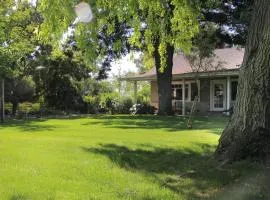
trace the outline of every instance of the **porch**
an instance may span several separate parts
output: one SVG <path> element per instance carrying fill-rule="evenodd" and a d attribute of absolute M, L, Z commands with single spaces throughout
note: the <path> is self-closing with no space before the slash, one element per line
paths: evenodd
<path fill-rule="evenodd" d="M 226 77 L 216 77 L 212 79 L 208 79 L 204 78 L 199 79 L 198 83 L 194 80 L 191 79 L 175 80 L 172 83 L 172 97 L 173 95 L 172 105 L 174 112 L 179 113 L 177 114 L 185 115 L 189 113 L 193 104 L 195 97 L 198 96 L 198 100 L 196 108 L 196 112 L 203 114 L 210 112 L 225 112 L 229 115 L 229 111 L 233 106 L 235 102 L 237 91 L 238 80 L 237 76 L 228 76 Z M 158 108 L 158 92 L 157 85 L 156 81 L 151 81 L 151 105 Z"/>

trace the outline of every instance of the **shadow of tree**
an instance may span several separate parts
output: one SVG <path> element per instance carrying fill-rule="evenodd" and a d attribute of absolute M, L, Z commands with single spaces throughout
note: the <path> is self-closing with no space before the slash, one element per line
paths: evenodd
<path fill-rule="evenodd" d="M 217 188 L 223 185 L 227 185 L 240 175 L 236 170 L 217 170 L 218 165 L 211 157 L 214 147 L 206 144 L 197 144 L 203 149 L 203 153 L 201 154 L 195 151 L 188 149 L 154 148 L 156 147 L 143 145 L 142 148 L 132 149 L 124 146 L 120 146 L 113 144 L 105 144 L 98 148 L 83 148 L 84 151 L 91 153 L 100 154 L 109 158 L 113 162 L 117 164 L 118 166 L 127 170 L 140 172 L 153 177 L 158 181 L 161 186 L 168 188 L 178 194 L 186 196 L 189 199 L 208 199 L 216 195 Z"/>
<path fill-rule="evenodd" d="M 25 196 L 21 194 L 15 194 L 17 195 L 13 195 L 8 199 L 11 200 L 26 200 L 31 198 Z"/>
<path fill-rule="evenodd" d="M 148 144 L 139 145 L 139 148 L 133 149 L 124 146 L 120 146 L 113 144 L 104 144 L 97 148 L 83 148 L 84 151 L 91 153 L 99 154 L 107 157 L 113 162 L 122 168 L 129 171 L 142 173 L 155 179 L 159 183 L 161 187 L 165 187 L 181 196 L 183 196 L 187 199 L 200 200 L 204 199 L 239 200 L 251 200 L 255 199 L 262 200 L 270 200 L 269 190 L 270 186 L 269 180 L 270 176 L 270 169 L 250 162 L 241 162 L 222 166 L 212 158 L 212 154 L 215 147 L 207 144 L 201 144 L 197 143 L 192 146 L 198 145 L 202 150 L 202 153 L 188 149 L 179 149 L 155 147 Z"/>
<path fill-rule="evenodd" d="M 148 115 L 144 116 L 138 116 L 124 115 L 126 116 L 119 115 L 121 116 L 100 115 L 91 117 L 97 120 L 95 121 L 91 121 L 81 124 L 86 126 L 91 125 L 102 125 L 107 127 L 111 127 L 125 129 L 165 129 L 172 132 L 182 130 L 188 130 L 186 124 L 187 119 L 183 117 L 178 117 L 174 116 L 170 117 L 166 116 L 152 116 Z M 196 130 L 209 129 L 214 133 L 220 135 L 224 127 L 228 120 L 228 117 L 197 117 L 194 121 L 192 130 Z"/>
<path fill-rule="evenodd" d="M 1 124 L 0 125 L 0 130 L 6 128 L 14 127 L 20 129 L 20 131 L 26 132 L 30 132 L 47 131 L 51 131 L 55 129 L 56 128 L 55 126 L 46 124 L 46 125 L 41 123 L 41 122 L 45 122 L 48 120 L 44 119 L 26 119 L 20 120 L 15 119 L 11 120 L 7 120 L 5 123 Z"/>

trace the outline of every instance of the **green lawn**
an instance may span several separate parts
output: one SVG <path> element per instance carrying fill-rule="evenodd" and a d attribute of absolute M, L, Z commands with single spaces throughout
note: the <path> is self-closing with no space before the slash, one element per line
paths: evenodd
<path fill-rule="evenodd" d="M 96 116 L 96 117 L 76 119 L 62 119 L 10 121 L 0 127 L 0 199 L 18 200 L 33 199 L 62 200 L 66 199 L 77 200 L 90 200 L 94 199 L 107 200 L 133 199 L 144 200 L 199 199 L 222 199 L 227 200 L 270 199 L 268 192 L 269 186 L 269 170 L 246 162 L 237 163 L 220 167 L 218 163 L 213 159 L 212 154 L 217 144 L 220 134 L 226 124 L 227 118 L 204 118 L 196 119 L 194 130 L 187 130 L 183 119 L 175 117 L 135 116 Z"/>

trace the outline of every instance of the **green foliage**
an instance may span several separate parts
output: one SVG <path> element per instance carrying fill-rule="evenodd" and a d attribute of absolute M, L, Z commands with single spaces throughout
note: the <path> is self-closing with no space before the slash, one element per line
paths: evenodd
<path fill-rule="evenodd" d="M 215 24 L 210 22 L 204 22 L 206 23 L 202 25 L 201 24 L 199 33 L 197 34 L 196 35 L 193 40 L 193 45 L 191 53 L 197 52 L 198 53 L 200 58 L 204 58 L 209 57 L 213 54 L 213 52 L 216 48 L 217 44 L 219 43 L 219 39 L 218 39 L 216 34 L 217 28 Z"/>
<path fill-rule="evenodd" d="M 7 115 L 12 114 L 12 103 L 8 102 L 5 102 L 5 114 L 9 114 Z"/>
<path fill-rule="evenodd" d="M 139 86 L 139 88 L 137 94 L 138 102 L 142 103 L 146 103 L 146 104 L 150 102 L 151 90 L 151 84 L 148 82 L 141 82 Z"/>
<path fill-rule="evenodd" d="M 30 4 L 25 1 L 18 1 L 15 7 L 15 1 L 9 1 L 1 2 L 0 9 L 0 62 L 0 76 L 5 77 L 10 77 L 15 74 L 18 69 L 17 62 L 20 58 L 30 56 L 31 53 L 34 52 L 37 42 L 35 36 L 36 30 L 40 23 L 39 18 L 35 10 Z"/>
<path fill-rule="evenodd" d="M 128 1 L 124 0 L 114 0 L 110 1 L 104 0 L 97 0 L 95 1 L 90 1 L 94 15 L 94 20 L 90 23 L 77 25 L 76 33 L 76 37 L 79 45 L 82 49 L 86 49 L 90 58 L 95 62 L 100 56 L 104 56 L 105 51 L 97 53 L 94 47 L 100 46 L 98 38 L 100 32 L 104 32 L 108 35 L 112 34 L 118 31 L 117 23 L 124 24 L 132 30 L 131 37 L 128 39 L 130 44 L 143 50 L 148 57 L 152 58 L 155 48 L 155 44 L 158 43 L 159 54 L 161 55 L 161 65 L 166 68 L 166 48 L 167 44 L 181 49 L 185 51 L 189 51 L 191 44 L 191 40 L 198 31 L 199 1 L 177 0 L 155 1 L 157 0 L 132 0 Z M 70 24 L 75 20 L 73 8 L 78 1 L 72 0 L 63 1 L 57 0 L 42 0 L 39 11 L 40 10 L 45 20 L 41 27 L 40 33 L 46 40 L 51 39 L 54 41 L 59 41 L 62 35 Z M 124 41 L 120 37 L 116 40 L 114 40 L 112 48 L 115 51 L 119 51 L 121 45 Z"/>
<path fill-rule="evenodd" d="M 84 96 L 84 100 L 83 98 L 84 102 L 85 102 L 92 105 L 98 105 L 99 103 L 98 104 L 99 100 L 99 97 L 97 96 Z"/>
<path fill-rule="evenodd" d="M 43 51 L 48 53 L 39 57 L 39 59 L 34 66 L 30 71 L 33 75 L 37 90 L 37 96 L 42 97 L 45 105 L 49 108 L 58 109 L 56 110 L 73 111 L 86 112 L 85 104 L 83 100 L 84 95 L 83 92 L 84 84 L 84 80 L 90 78 L 89 74 L 91 71 L 89 67 L 83 61 L 81 51 L 74 49 L 65 49 L 61 56 L 53 57 L 55 56 L 46 56 L 51 53 L 49 46 Z M 41 67 L 39 70 L 36 66 L 40 65 Z"/>
<path fill-rule="evenodd" d="M 20 103 L 18 107 L 18 112 L 21 113 L 26 113 L 24 114 L 33 113 L 37 113 L 39 112 L 41 107 L 39 103 L 34 103 L 26 102 L 22 102 L 24 103 Z"/>
<path fill-rule="evenodd" d="M 34 100 L 35 90 L 35 83 L 30 75 L 26 77 L 18 77 L 6 78 L 5 83 L 5 101 L 10 102 L 14 105 L 13 109 L 17 109 L 18 104 L 26 101 L 31 102 Z M 13 114 L 17 113 L 16 112 L 16 110 L 12 110 Z"/>
<path fill-rule="evenodd" d="M 115 109 L 118 114 L 130 114 L 130 109 L 133 105 L 134 104 L 133 99 L 132 99 L 129 97 L 124 97 L 124 98 L 122 97 L 117 104 L 116 103 Z"/>
<path fill-rule="evenodd" d="M 100 98 L 97 94 L 96 96 L 84 96 L 83 101 L 84 99 L 84 101 L 87 105 L 87 113 L 94 114 L 98 113 L 98 111 L 100 103 L 99 104 L 100 100 Z"/>
<path fill-rule="evenodd" d="M 111 92 L 109 93 L 101 93 L 100 96 L 100 104 L 101 108 L 109 109 L 110 111 L 114 110 L 116 102 L 120 101 L 119 100 L 119 94 L 115 92 Z"/>

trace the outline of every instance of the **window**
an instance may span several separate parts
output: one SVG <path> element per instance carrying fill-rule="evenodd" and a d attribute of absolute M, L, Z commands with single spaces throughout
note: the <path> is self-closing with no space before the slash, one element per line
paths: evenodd
<path fill-rule="evenodd" d="M 182 100 L 182 88 L 178 89 L 180 88 L 177 88 L 175 94 L 176 94 L 175 99 L 178 100 Z"/>
<path fill-rule="evenodd" d="M 172 87 L 172 95 L 174 100 L 182 100 L 183 98 L 182 99 L 183 95 L 183 87 L 182 89 L 183 84 L 173 84 Z M 186 83 L 188 84 L 185 84 L 185 99 L 186 101 L 190 101 L 190 97 L 191 91 L 190 83 Z"/>
<path fill-rule="evenodd" d="M 176 85 L 172 85 L 173 99 L 178 100 L 182 100 L 182 85 L 180 84 L 174 84 Z"/>
<path fill-rule="evenodd" d="M 196 96 L 198 96 L 198 88 L 196 83 L 191 83 L 191 100 L 194 101 Z"/>
<path fill-rule="evenodd" d="M 238 81 L 232 81 L 231 84 L 231 101 L 235 101 L 236 99 L 237 93 Z"/>
<path fill-rule="evenodd" d="M 189 97 L 189 84 L 185 84 L 185 100 L 189 101 L 190 100 Z"/>

